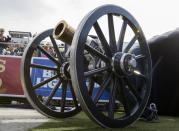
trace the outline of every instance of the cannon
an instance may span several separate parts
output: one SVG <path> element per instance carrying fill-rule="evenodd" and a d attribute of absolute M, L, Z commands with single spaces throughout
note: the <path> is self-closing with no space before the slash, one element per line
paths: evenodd
<path fill-rule="evenodd" d="M 62 118 L 71 117 L 83 110 L 89 117 L 91 119 L 102 127 L 111 128 L 121 128 L 126 127 L 135 122 L 142 114 L 148 101 L 151 89 L 151 58 L 149 49 L 145 37 L 141 28 L 133 16 L 127 11 L 119 6 L 111 5 L 103 5 L 89 12 L 81 21 L 76 30 L 66 23 L 64 20 L 59 22 L 54 29 L 47 30 L 36 36 L 32 42 L 28 44 L 23 55 L 21 66 L 21 80 L 25 95 L 34 108 L 45 116 L 53 118 Z M 51 77 L 36 84 L 32 84 L 31 72 L 34 68 L 47 70 L 51 70 Z M 44 98 L 37 94 L 36 90 L 37 90 L 46 84 L 56 79 L 56 84 L 49 94 Z M 38 54 L 37 51 L 45 55 L 53 64 L 53 66 L 46 66 L 45 63 L 39 64 L 32 63 L 34 54 Z M 51 41 L 55 54 L 44 49 L 41 44 L 45 39 Z M 59 51 L 57 42 L 62 41 L 69 46 L 68 50 L 63 54 Z M 99 102 L 101 97 L 106 90 L 109 94 L 108 100 L 104 103 Z M 72 103 L 68 107 L 66 96 L 66 91 L 70 92 L 72 99 Z M 140 54 L 136 55 L 131 52 L 134 45 L 139 45 Z M 55 96 L 58 92 L 58 88 L 62 88 L 61 96 L 57 99 Z M 107 31 L 104 32 L 101 26 L 106 25 L 103 23 L 107 23 Z M 126 37 L 130 39 L 128 43 L 124 42 Z M 55 99 L 59 101 L 54 104 Z M 116 27 L 116 23 L 121 25 Z M 105 109 L 100 108 L 105 106 Z"/>

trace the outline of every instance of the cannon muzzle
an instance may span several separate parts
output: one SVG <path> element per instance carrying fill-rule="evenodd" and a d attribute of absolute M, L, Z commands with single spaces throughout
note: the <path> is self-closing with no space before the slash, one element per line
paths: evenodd
<path fill-rule="evenodd" d="M 71 45 L 73 37 L 75 32 L 74 28 L 69 25 L 68 25 L 66 21 L 63 20 L 59 22 L 54 29 L 53 33 L 53 37 L 58 40 L 60 40 L 70 45 Z"/>

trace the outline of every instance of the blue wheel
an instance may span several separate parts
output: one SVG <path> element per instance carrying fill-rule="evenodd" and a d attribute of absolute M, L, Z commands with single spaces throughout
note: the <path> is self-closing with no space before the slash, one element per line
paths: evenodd
<path fill-rule="evenodd" d="M 92 11 L 86 15 L 80 23 L 77 29 L 73 38 L 71 49 L 70 72 L 75 93 L 79 101 L 81 106 L 84 111 L 92 120 L 98 124 L 103 127 L 110 128 L 119 128 L 126 127 L 135 122 L 140 116 L 143 112 L 148 101 L 151 89 L 151 58 L 148 46 L 145 37 L 141 28 L 138 23 L 132 15 L 124 9 L 118 6 L 112 5 L 105 5 L 97 8 Z M 87 52 L 97 59 L 100 64 L 92 69 L 86 69 L 87 66 L 85 62 Z M 98 83 L 97 91 L 90 95 L 84 79 L 89 78 L 89 77 L 94 79 L 95 82 Z M 109 92 L 109 97 L 107 101 L 107 110 L 100 110 L 99 107 L 101 103 L 100 99 L 104 92 L 105 91 Z M 141 54 L 137 55 L 131 53 L 130 51 L 136 44 L 139 45 Z M 91 40 L 91 42 L 87 36 L 92 35 L 99 37 L 99 41 Z M 127 34 L 132 37 L 127 44 L 125 38 L 129 29 L 131 33 Z M 115 21 L 121 22 L 121 28 L 115 27 Z M 139 60 L 142 65 L 142 68 L 138 68 L 137 64 Z M 91 43 L 98 45 L 98 49 L 94 48 Z M 104 27 L 106 21 L 108 27 Z M 105 28 L 109 29 L 105 32 L 104 30 Z M 136 81 L 140 81 L 138 85 Z M 115 33 L 119 31 L 119 34 Z"/>

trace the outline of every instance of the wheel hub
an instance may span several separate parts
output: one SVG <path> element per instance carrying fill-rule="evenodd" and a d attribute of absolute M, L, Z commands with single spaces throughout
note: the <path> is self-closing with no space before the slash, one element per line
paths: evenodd
<path fill-rule="evenodd" d="M 137 67 L 137 63 L 135 57 L 135 55 L 129 53 L 125 53 L 117 52 L 117 54 L 116 52 L 112 58 L 112 63 L 113 71 L 119 75 L 129 75 L 133 73 L 135 68 Z"/>
<path fill-rule="evenodd" d="M 62 78 L 66 80 L 70 78 L 70 72 L 69 74 L 70 67 L 68 62 L 64 62 L 60 68 L 60 74 Z"/>

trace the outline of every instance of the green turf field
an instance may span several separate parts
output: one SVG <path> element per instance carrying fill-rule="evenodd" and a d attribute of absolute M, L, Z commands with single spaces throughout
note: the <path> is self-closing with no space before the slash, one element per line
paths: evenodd
<path fill-rule="evenodd" d="M 61 119 L 56 119 L 54 120 L 52 119 L 45 123 L 35 128 L 28 130 L 31 131 L 70 131 L 74 130 L 89 131 L 104 131 L 104 129 L 93 122 L 82 112 L 76 116 L 71 118 Z M 124 129 L 105 129 L 105 131 L 111 130 L 130 131 L 179 131 L 179 118 L 175 117 L 169 117 L 164 116 L 160 117 L 160 123 L 147 123 L 140 121 L 138 121 L 129 127 Z"/>

